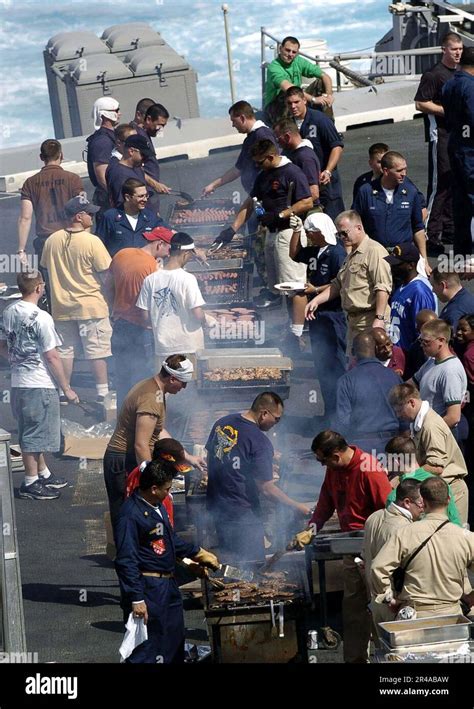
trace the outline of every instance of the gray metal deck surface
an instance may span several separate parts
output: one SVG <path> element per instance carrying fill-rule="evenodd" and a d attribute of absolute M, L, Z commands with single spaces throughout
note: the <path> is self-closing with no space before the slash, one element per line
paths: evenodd
<path fill-rule="evenodd" d="M 16 499 L 16 505 L 28 651 L 37 652 L 41 662 L 117 662 L 122 633 L 122 618 L 115 572 L 105 556 L 105 538 L 102 519 L 107 506 L 100 461 L 91 461 L 84 470 L 79 469 L 79 461 L 48 457 L 49 464 L 54 473 L 68 477 L 71 485 L 62 491 L 61 499 L 47 504 L 34 501 Z M 346 204 L 350 206 L 353 179 L 367 169 L 367 148 L 372 142 L 384 141 L 407 156 L 410 176 L 422 190 L 426 189 L 426 147 L 423 141 L 422 120 L 406 123 L 372 126 L 349 131 L 345 136 L 346 146 L 341 168 Z M 316 413 L 307 393 L 316 386 L 310 356 L 306 356 L 297 365 L 278 438 L 285 438 L 276 445 L 287 449 L 308 450 L 316 431 L 311 417 Z M 198 195 L 202 187 L 233 164 L 239 151 L 229 150 L 203 159 L 162 164 L 162 179 L 170 186 Z M 19 210 L 19 196 L 0 196 L 3 253 L 16 253 L 16 222 Z M 288 494 L 306 501 L 315 500 L 322 481 L 323 470 L 316 463 L 307 474 L 297 475 L 288 487 Z M 17 430 L 6 397 L 1 395 L 9 388 L 9 369 L 2 363 L 0 370 L 0 426 L 12 432 L 12 442 L 17 443 Z M 268 346 L 277 346 L 286 314 L 273 312 L 267 317 Z M 87 375 L 83 363 L 79 363 L 73 383 L 82 398 L 93 399 L 92 379 Z M 206 636 L 202 613 L 187 613 L 186 622 L 194 638 Z M 64 412 L 67 417 L 85 423 L 84 413 L 71 405 Z M 218 197 L 230 196 L 240 185 L 234 183 L 217 192 Z M 179 394 L 170 405 L 169 416 L 180 403 Z M 20 486 L 23 474 L 14 472 L 15 488 Z M 12 283 L 15 277 L 2 273 L 0 279 Z M 326 655 L 326 661 L 340 661 L 340 655 Z"/>

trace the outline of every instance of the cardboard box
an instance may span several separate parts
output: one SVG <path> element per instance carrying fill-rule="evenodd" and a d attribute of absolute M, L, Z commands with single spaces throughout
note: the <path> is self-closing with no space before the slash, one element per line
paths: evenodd
<path fill-rule="evenodd" d="M 93 460 L 98 460 L 103 458 L 108 443 L 113 432 L 114 427 L 110 424 L 102 423 L 87 429 L 77 423 L 62 419 L 61 422 L 61 431 L 63 439 L 63 455 L 78 458 L 85 458 Z"/>

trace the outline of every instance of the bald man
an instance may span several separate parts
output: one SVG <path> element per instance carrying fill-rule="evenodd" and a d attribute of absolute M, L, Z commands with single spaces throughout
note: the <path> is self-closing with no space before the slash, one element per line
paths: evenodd
<path fill-rule="evenodd" d="M 353 346 L 357 362 L 356 366 L 341 377 L 337 385 L 336 410 L 333 428 L 350 438 L 361 449 L 375 456 L 385 451 L 385 446 L 389 439 L 408 428 L 400 424 L 388 400 L 390 389 L 402 380 L 394 371 L 385 367 L 375 354 L 375 343 L 371 330 L 358 334 L 354 339 Z"/>
<path fill-rule="evenodd" d="M 372 328 L 372 335 L 375 345 L 375 355 L 381 362 L 385 366 L 392 370 L 401 377 L 403 377 L 405 366 L 405 355 L 401 347 L 394 345 L 385 329 L 381 328 Z"/>

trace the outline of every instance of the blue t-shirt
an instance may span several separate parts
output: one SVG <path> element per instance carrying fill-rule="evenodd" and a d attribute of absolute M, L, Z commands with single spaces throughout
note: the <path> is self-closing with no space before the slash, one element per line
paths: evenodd
<path fill-rule="evenodd" d="M 275 231 L 289 228 L 289 219 L 280 219 L 277 215 L 288 207 L 288 193 L 290 182 L 294 183 L 292 199 L 292 204 L 303 199 L 311 197 L 308 181 L 301 169 L 291 163 L 287 163 L 269 170 L 261 170 L 258 174 L 250 196 L 261 200 L 266 212 L 275 216 L 274 221 L 267 225 L 271 231 Z"/>
<path fill-rule="evenodd" d="M 416 327 L 416 316 L 420 310 L 425 309 L 436 311 L 436 303 L 434 295 L 431 288 L 423 277 L 417 276 L 411 282 L 406 285 L 399 287 L 393 294 L 390 302 L 391 308 L 390 336 L 393 343 L 400 346 L 406 353 L 418 337 L 418 333 Z"/>
<path fill-rule="evenodd" d="M 303 145 L 290 153 L 287 154 L 292 163 L 301 169 L 307 179 L 310 186 L 315 185 L 319 187 L 321 167 L 319 161 L 313 148 L 305 145 Z M 319 206 L 320 202 L 319 198 L 313 201 L 313 206 Z"/>
<path fill-rule="evenodd" d="M 139 166 L 132 168 L 122 164 L 119 161 L 115 160 L 109 164 L 106 173 L 106 179 L 109 197 L 112 207 L 121 208 L 124 202 L 122 194 L 122 188 L 127 179 L 133 178 L 141 181 L 145 186 L 145 174 L 143 168 Z"/>
<path fill-rule="evenodd" d="M 97 131 L 87 138 L 87 164 L 89 177 L 95 188 L 99 185 L 95 174 L 94 163 L 103 164 L 109 164 L 111 158 L 111 154 L 115 147 L 115 135 L 112 129 L 101 127 Z"/>
<path fill-rule="evenodd" d="M 440 317 L 451 325 L 455 334 L 459 320 L 465 315 L 474 314 L 474 295 L 473 295 L 463 287 L 446 305 L 441 312 Z"/>
<path fill-rule="evenodd" d="M 301 136 L 310 140 L 323 170 L 326 166 L 331 152 L 334 147 L 344 147 L 344 143 L 341 135 L 337 130 L 333 122 L 324 113 L 308 108 L 299 130 Z"/>
<path fill-rule="evenodd" d="M 246 419 L 240 414 L 230 414 L 218 420 L 213 426 L 206 445 L 209 454 L 208 463 L 208 481 L 207 494 L 208 508 L 227 515 L 229 519 L 238 519 L 243 509 L 250 509 L 258 513 L 260 506 L 258 489 L 256 481 L 270 481 L 274 478 L 272 469 L 274 449 L 269 439 L 258 427 L 255 423 Z"/>
<path fill-rule="evenodd" d="M 273 132 L 270 128 L 263 124 L 248 133 L 242 145 L 241 151 L 237 160 L 235 166 L 241 173 L 241 181 L 243 186 L 247 193 L 250 193 L 253 187 L 259 170 L 251 155 L 251 149 L 256 142 L 262 140 L 271 140 L 276 147 L 279 148 Z"/>

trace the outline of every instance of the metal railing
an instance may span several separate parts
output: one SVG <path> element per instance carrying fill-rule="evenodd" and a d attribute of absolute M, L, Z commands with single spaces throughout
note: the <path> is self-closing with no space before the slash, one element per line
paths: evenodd
<path fill-rule="evenodd" d="M 26 646 L 21 579 L 18 552 L 18 548 L 10 451 L 10 444 L 11 434 L 0 428 L 0 521 L 1 525 L 0 560 L 0 597 L 1 601 L 0 620 L 0 633 L 2 641 L 2 651 L 10 653 L 26 653 Z"/>
<path fill-rule="evenodd" d="M 370 51 L 364 52 L 345 52 L 333 54 L 327 53 L 310 55 L 300 50 L 299 55 L 311 61 L 327 63 L 337 71 L 337 91 L 341 91 L 340 74 L 346 75 L 350 80 L 373 88 L 376 92 L 376 86 L 367 76 L 360 72 L 349 69 L 341 65 L 341 62 L 353 60 L 390 58 L 411 57 L 441 54 L 441 46 L 436 46 L 416 49 L 379 52 Z M 261 75 L 262 97 L 262 107 L 264 106 L 266 75 L 266 69 L 269 63 L 266 58 L 266 49 L 273 49 L 273 59 L 277 56 L 281 40 L 266 31 L 265 27 L 261 27 Z M 267 38 L 276 44 L 267 44 Z"/>

